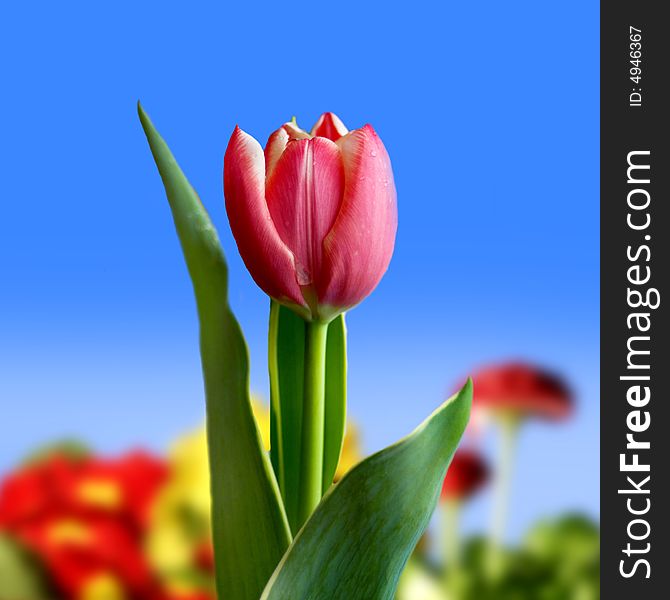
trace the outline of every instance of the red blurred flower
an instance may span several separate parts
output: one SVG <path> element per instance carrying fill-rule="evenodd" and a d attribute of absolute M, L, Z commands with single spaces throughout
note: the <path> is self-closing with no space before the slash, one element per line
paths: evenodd
<path fill-rule="evenodd" d="M 489 474 L 489 470 L 487 465 L 482 456 L 473 450 L 465 449 L 459 449 L 455 454 L 450 465 L 443 483 L 441 494 L 442 500 L 453 499 L 458 500 L 466 498 L 475 493 L 488 480 Z"/>
<path fill-rule="evenodd" d="M 567 385 L 560 377 L 540 367 L 520 362 L 511 362 L 482 369 L 473 375 L 474 387 L 473 410 L 481 412 L 512 413 L 521 416 L 533 415 L 550 419 L 559 419 L 567 417 L 571 413 L 573 406 L 572 394 Z"/>
<path fill-rule="evenodd" d="M 168 592 L 164 592 L 152 600 L 215 600 L 215 595 L 207 592 L 201 591 Z"/>
<path fill-rule="evenodd" d="M 214 549 L 211 541 L 209 540 L 202 543 L 198 548 L 196 552 L 196 561 L 199 567 L 209 572 L 213 572 L 215 567 L 214 558 Z"/>
<path fill-rule="evenodd" d="M 325 112 L 309 134 L 290 122 L 271 134 L 264 152 L 257 141 L 237 127 L 231 137 L 224 159 L 224 186 L 227 214 L 241 255 L 254 280 L 267 294 L 290 307 L 308 320 L 327 320 L 362 301 L 376 287 L 389 264 L 393 250 L 397 225 L 396 195 L 390 161 L 384 145 L 370 125 L 349 132 L 335 115 Z"/>
<path fill-rule="evenodd" d="M 73 466 L 75 462 L 65 457 L 58 454 L 46 458 L 42 461 L 30 465 L 7 477 L 0 487 L 0 529 L 11 529 L 52 512 L 62 511 L 68 505 L 67 496 L 76 480 L 76 470 Z"/>
<path fill-rule="evenodd" d="M 80 519 L 69 516 L 50 516 L 22 526 L 16 533 L 16 537 L 42 560 L 57 586 L 67 597 L 78 598 L 92 577 L 101 572 L 113 574 L 128 592 L 135 595 L 145 595 L 153 585 L 152 576 L 133 533 L 118 520 L 107 517 Z"/>
<path fill-rule="evenodd" d="M 101 590 L 103 595 L 111 589 L 138 598 L 148 597 L 156 585 L 142 552 L 141 541 L 151 503 L 156 492 L 167 476 L 167 469 L 163 462 L 142 452 L 135 452 L 115 461 L 88 456 L 75 458 L 56 453 L 24 467 L 7 477 L 0 487 L 0 529 L 19 541 L 42 561 L 54 584 L 68 598 L 84 599 Z"/>
<path fill-rule="evenodd" d="M 118 460 L 106 460 L 90 457 L 75 459 L 56 454 L 26 467 L 7 477 L 0 488 L 0 527 L 9 528 L 41 515 L 69 511 L 78 514 L 111 514 L 122 515 L 138 528 L 144 527 L 150 502 L 159 487 L 167 478 L 167 468 L 164 463 L 142 452 L 134 452 Z"/>

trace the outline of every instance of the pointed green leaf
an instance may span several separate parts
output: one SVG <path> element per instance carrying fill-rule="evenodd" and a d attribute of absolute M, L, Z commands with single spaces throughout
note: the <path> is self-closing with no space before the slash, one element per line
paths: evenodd
<path fill-rule="evenodd" d="M 343 313 L 329 324 L 327 341 L 326 358 L 325 422 L 324 441 L 323 493 L 328 490 L 333 481 L 341 453 L 346 423 L 347 358 L 346 353 L 346 327 Z"/>
<path fill-rule="evenodd" d="M 211 479 L 213 533 L 218 597 L 234 600 L 257 600 L 290 541 L 290 533 L 269 458 L 263 449 L 250 404 L 248 352 L 241 330 L 228 305 L 227 292 L 227 268 L 216 231 L 205 209 L 168 148 L 139 104 L 139 116 L 164 185 L 195 292 L 200 325 L 200 345 L 207 405 L 207 424 Z"/>
<path fill-rule="evenodd" d="M 304 359 L 306 328 L 305 321 L 272 299 L 270 313 L 269 342 L 269 364 L 271 399 L 271 450 L 272 460 L 280 487 L 286 512 L 292 531 L 297 531 L 298 513 L 298 494 L 303 403 L 304 369 Z"/>
<path fill-rule="evenodd" d="M 443 478 L 469 418 L 472 395 L 472 384 L 469 380 L 462 390 L 446 402 L 409 436 L 392 446 L 368 458 L 354 468 L 335 486 L 330 490 L 297 536 L 268 583 L 260 600 L 391 600 L 394 596 L 399 576 L 410 554 L 426 527 L 436 504 Z"/>
<path fill-rule="evenodd" d="M 301 443 L 306 329 L 305 321 L 289 309 L 271 300 L 268 354 L 271 396 L 271 450 L 272 462 L 282 493 L 287 515 L 293 532 L 299 528 L 298 515 L 298 495 Z M 333 480 L 341 452 L 346 418 L 346 331 L 342 314 L 329 324 L 327 337 L 324 444 L 324 492 L 329 488 Z"/>

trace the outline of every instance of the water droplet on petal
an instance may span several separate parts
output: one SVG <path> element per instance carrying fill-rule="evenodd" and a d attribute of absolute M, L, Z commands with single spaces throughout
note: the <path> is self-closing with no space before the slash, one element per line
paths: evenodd
<path fill-rule="evenodd" d="M 298 284 L 302 286 L 311 285 L 311 278 L 310 274 L 306 268 L 302 265 L 300 263 L 296 263 L 296 276 Z"/>
<path fill-rule="evenodd" d="M 376 150 L 372 150 L 371 149 L 370 154 L 372 157 L 376 157 L 377 155 L 377 154 Z"/>

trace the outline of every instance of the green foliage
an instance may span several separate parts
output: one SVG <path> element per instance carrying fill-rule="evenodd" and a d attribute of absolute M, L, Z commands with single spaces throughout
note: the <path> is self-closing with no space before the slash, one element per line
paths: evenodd
<path fill-rule="evenodd" d="M 553 589 L 565 595 L 555 597 L 570 598 L 577 600 L 594 600 L 600 597 L 599 575 L 600 569 L 600 536 L 597 526 L 581 515 L 568 515 L 556 521 L 544 521 L 536 525 L 528 534 L 524 542 L 524 547 L 537 563 L 541 563 L 551 575 Z"/>
<path fill-rule="evenodd" d="M 216 231 L 206 211 L 166 145 L 143 110 L 138 106 L 139 116 L 163 182 L 194 289 L 200 322 L 200 347 L 205 384 L 212 501 L 212 516 L 218 597 L 233 600 L 257 600 L 270 576 L 290 542 L 290 532 L 269 458 L 263 449 L 250 404 L 248 352 L 241 330 L 227 303 L 227 268 Z"/>
<path fill-rule="evenodd" d="M 262 600 L 387 600 L 394 597 L 398 578 L 410 554 L 426 527 L 435 506 L 446 470 L 468 421 L 472 397 L 472 385 L 470 380 L 460 392 L 446 402 L 409 436 L 361 462 L 325 495 L 321 503 L 295 539 L 264 591 Z"/>
<path fill-rule="evenodd" d="M 41 571 L 32 559 L 18 545 L 5 535 L 0 535 L 0 600 L 45 600 L 49 596 L 45 587 Z"/>
<path fill-rule="evenodd" d="M 461 568 L 448 574 L 447 581 L 448 597 L 459 600 L 597 600 L 599 596 L 599 531 L 595 525 L 582 516 L 568 515 L 555 521 L 544 521 L 533 527 L 519 547 L 503 549 L 501 556 L 502 567 L 495 578 L 490 577 L 488 566 L 488 545 L 486 539 L 476 538 L 468 542 Z"/>
<path fill-rule="evenodd" d="M 60 455 L 72 460 L 78 460 L 83 459 L 90 455 L 90 449 L 81 441 L 74 439 L 65 439 L 39 447 L 28 455 L 23 462 L 23 466 L 29 466 L 37 464 L 55 455 Z"/>
<path fill-rule="evenodd" d="M 329 489 L 333 481 L 341 454 L 346 424 L 346 393 L 347 371 L 346 336 L 345 314 L 341 314 L 329 324 L 328 331 L 326 355 L 325 416 L 323 481 L 323 494 Z"/>

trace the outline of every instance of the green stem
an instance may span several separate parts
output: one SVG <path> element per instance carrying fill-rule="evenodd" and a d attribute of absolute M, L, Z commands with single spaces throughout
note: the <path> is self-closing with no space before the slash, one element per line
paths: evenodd
<path fill-rule="evenodd" d="M 304 384 L 302 432 L 298 516 L 300 526 L 306 521 L 319 503 L 322 495 L 323 479 L 325 409 L 325 382 L 326 348 L 328 325 L 320 322 L 308 322 L 306 330 Z"/>
<path fill-rule="evenodd" d="M 513 470 L 518 433 L 519 421 L 517 415 L 506 415 L 499 418 L 500 446 L 494 484 L 494 507 L 490 538 L 490 572 L 495 575 L 501 570 L 501 550 L 503 546 L 507 519 Z"/>

